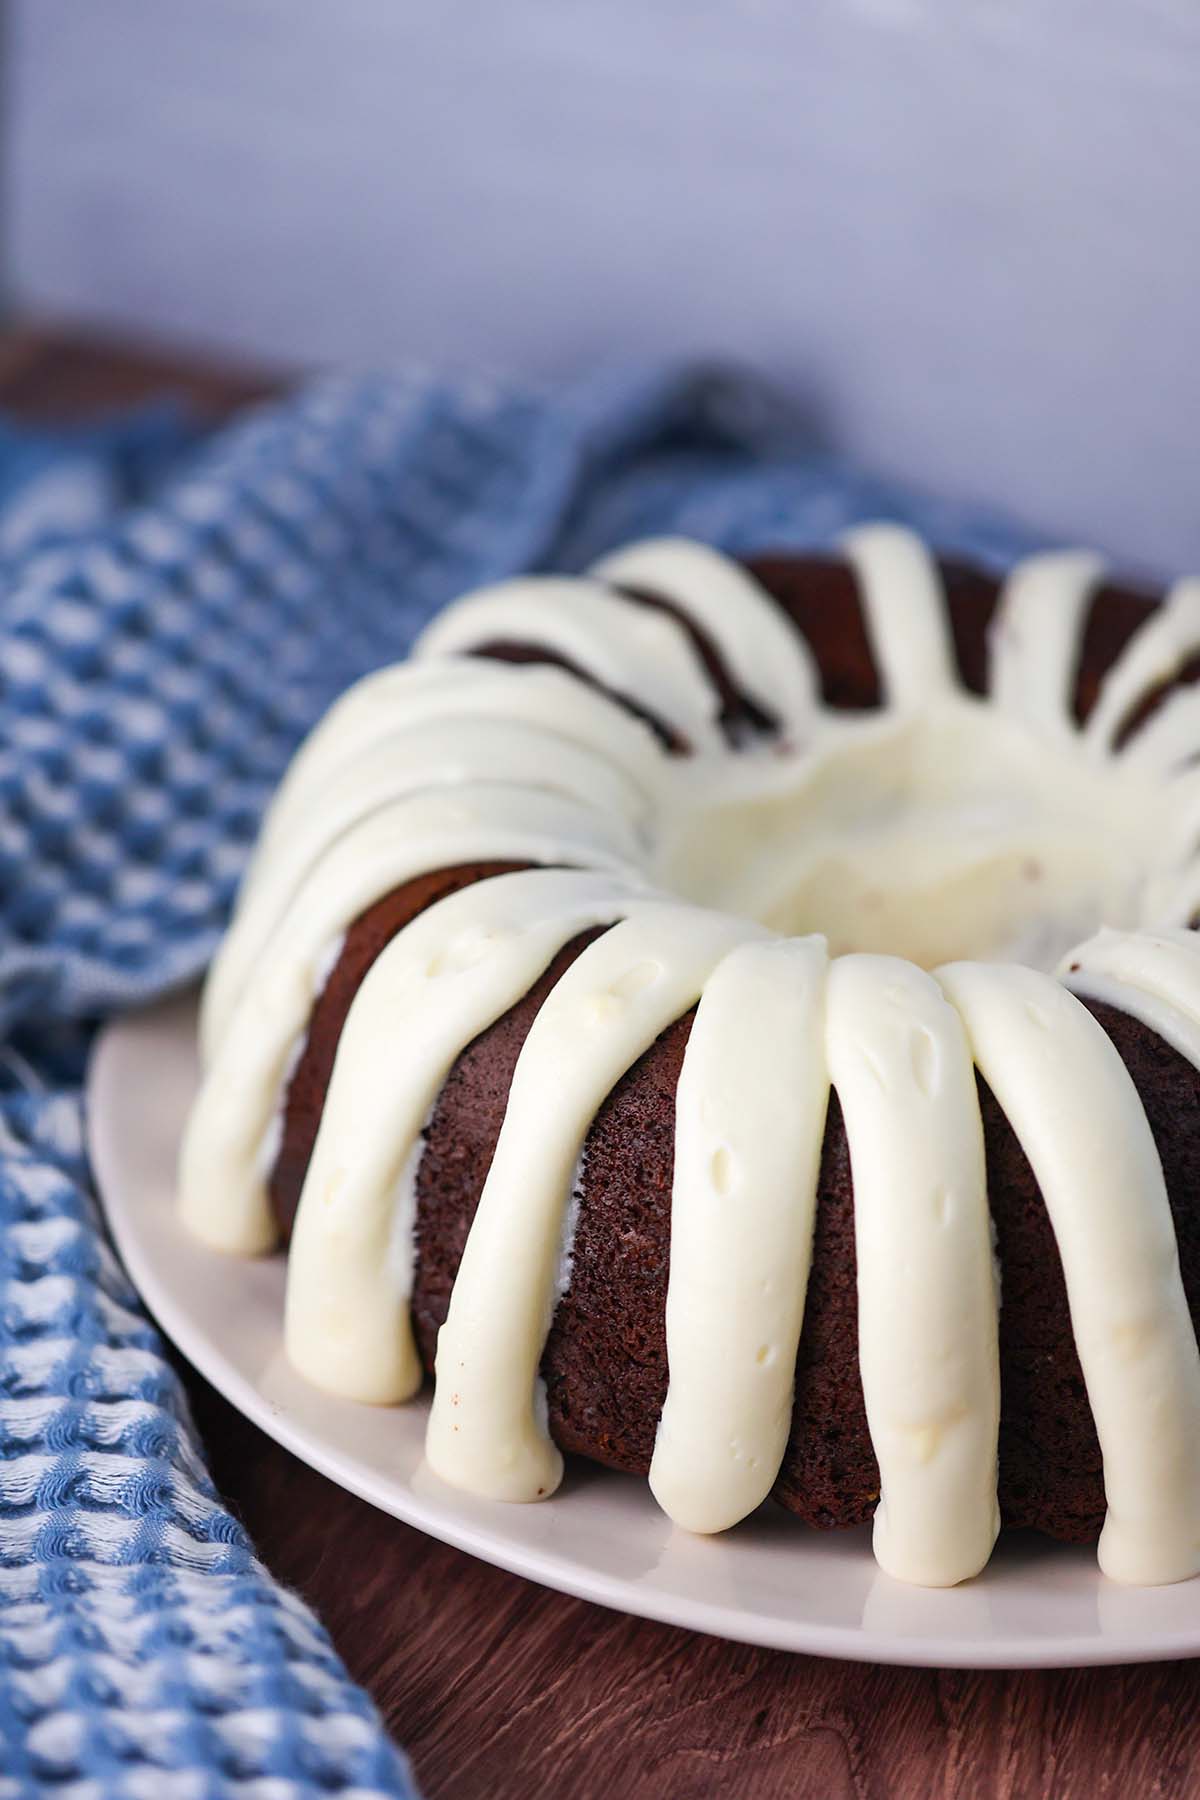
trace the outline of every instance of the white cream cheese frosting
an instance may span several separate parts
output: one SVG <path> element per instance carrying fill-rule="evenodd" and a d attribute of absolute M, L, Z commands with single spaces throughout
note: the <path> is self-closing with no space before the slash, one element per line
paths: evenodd
<path fill-rule="evenodd" d="M 794 1372 L 811 1257 L 819 1168 L 829 1089 L 825 1036 L 826 948 L 823 939 L 774 939 L 739 945 L 719 962 L 704 987 L 686 1047 L 676 1100 L 670 1275 L 666 1307 L 666 1341 L 670 1378 L 649 1474 L 651 1490 L 672 1518 L 695 1531 L 721 1531 L 754 1509 L 770 1492 L 786 1446 L 791 1419 Z"/>
<path fill-rule="evenodd" d="M 1185 663 L 1200 653 L 1200 578 L 1188 578 L 1175 584 L 1155 614 L 1138 633 L 1102 684 L 1098 699 L 1084 729 L 1085 743 L 1096 754 L 1112 753 L 1121 730 L 1138 706 L 1159 684 L 1170 680 Z"/>
<path fill-rule="evenodd" d="M 638 826 L 645 807 L 618 767 L 567 739 L 556 741 L 549 756 L 546 733 L 523 724 L 495 719 L 472 720 L 452 716 L 381 741 L 316 787 L 310 804 L 288 829 L 277 830 L 271 853 L 243 895 L 223 948 L 220 980 L 213 983 L 210 1006 L 218 1031 L 228 995 L 240 992 L 290 906 L 322 859 L 359 824 L 403 801 L 408 793 L 423 797 L 428 812 L 434 789 L 453 789 L 443 815 L 451 818 L 454 799 L 473 792 L 486 807 L 489 789 L 495 793 L 495 817 L 503 816 L 506 791 L 520 795 L 555 794 L 595 815 L 598 836 L 614 837 L 631 862 L 641 854 Z"/>
<path fill-rule="evenodd" d="M 998 709 L 1062 738 L 1074 732 L 1072 705 L 1081 649 L 1081 628 L 1086 606 L 1104 574 L 1103 560 L 1088 553 L 1068 551 L 1038 555 L 1020 564 L 1005 584 L 991 634 L 991 695 Z"/>
<path fill-rule="evenodd" d="M 375 811 L 337 840 L 313 871 L 240 989 L 228 978 L 235 965 L 220 958 L 211 972 L 210 1066 L 184 1134 L 180 1171 L 181 1201 L 188 1229 L 214 1247 L 252 1253 L 272 1246 L 275 1238 L 258 1152 L 274 1108 L 287 1061 L 321 988 L 328 948 L 369 905 L 415 874 L 480 858 L 624 870 L 637 880 L 623 853 L 622 835 L 592 810 L 541 791 L 474 784 L 451 791 L 416 794 Z"/>
<path fill-rule="evenodd" d="M 437 1378 L 425 1450 L 433 1470 L 453 1484 L 500 1499 L 535 1499 L 552 1492 L 561 1479 L 562 1461 L 537 1402 L 538 1366 L 550 1322 L 561 1223 L 589 1123 L 617 1080 L 668 1025 L 696 1001 L 721 955 L 762 928 L 692 907 L 647 902 L 586 949 L 567 970 L 538 1013 L 518 1058 L 501 1132 L 454 1285 L 447 1317 L 438 1339 Z"/>
<path fill-rule="evenodd" d="M 829 981 L 828 1051 L 830 1074 L 842 1106 L 853 1174 L 859 1314 L 859 1354 L 867 1421 L 880 1470 L 881 1494 L 874 1524 L 875 1555 L 886 1572 L 930 1585 L 949 1585 L 979 1572 L 989 1557 L 1000 1525 L 996 1493 L 999 1396 L 997 1325 L 983 1139 L 971 1054 L 962 1021 L 931 976 L 899 958 L 849 955 L 834 962 Z"/>
<path fill-rule="evenodd" d="M 714 641 L 737 687 L 778 719 L 789 738 L 803 742 L 817 707 L 818 680 L 810 651 L 760 586 L 740 566 L 706 546 L 685 539 L 665 538 L 636 543 L 599 560 L 589 574 L 610 583 L 650 591 L 674 602 Z"/>
<path fill-rule="evenodd" d="M 589 1126 L 614 1084 L 666 1027 L 696 1005 L 677 1093 L 666 1333 L 669 1379 L 649 1479 L 661 1506 L 688 1530 L 722 1531 L 771 1492 L 788 1439 L 828 1097 L 839 1095 L 853 1171 L 862 1389 L 882 1486 L 874 1539 L 881 1567 L 901 1579 L 946 1586 L 980 1570 L 997 1535 L 998 1323 L 975 1068 L 994 1091 L 1038 1177 L 1062 1259 L 1076 1340 L 1101 1443 L 1108 1503 L 1101 1566 L 1125 1582 L 1177 1581 L 1200 1567 L 1200 1368 L 1158 1155 L 1133 1081 L 1077 993 L 1137 1016 L 1200 1069 L 1200 936 L 1187 928 L 1200 898 L 1200 696 L 1180 688 L 1136 731 L 1130 721 L 1200 651 L 1200 583 L 1182 581 L 1119 655 L 1082 730 L 1072 712 L 1083 623 L 1103 565 L 1080 553 L 1032 558 L 1009 577 L 995 612 L 988 698 L 962 691 L 937 562 L 909 531 L 872 525 L 845 535 L 885 704 L 870 714 L 831 714 L 802 640 L 744 570 L 704 547 L 662 539 L 606 557 L 586 578 L 509 581 L 448 609 L 424 634 L 413 662 L 369 676 L 338 703 L 301 749 L 270 811 L 233 926 L 211 972 L 202 1013 L 206 1076 L 184 1140 L 180 1177 L 184 1222 L 210 1246 L 250 1254 L 274 1243 L 262 1150 L 332 951 L 364 909 L 416 874 L 493 859 L 539 865 L 469 886 L 416 916 L 375 959 L 347 1015 L 296 1222 L 289 1269 L 286 1344 L 295 1366 L 331 1392 L 381 1404 L 405 1398 L 421 1381 L 409 1320 L 415 1184 L 425 1123 L 459 1051 L 527 992 L 570 938 L 600 927 L 542 1004 L 519 1057 L 502 1128 L 440 1336 L 427 1454 L 442 1478 L 487 1497 L 533 1500 L 560 1481 L 538 1366 L 570 1256 L 571 1211 Z M 721 739 L 718 695 L 679 620 L 614 592 L 611 582 L 663 596 L 710 639 L 738 687 L 778 728 L 732 751 Z M 529 643 L 593 677 L 604 693 L 561 667 L 512 665 L 470 654 L 500 643 Z M 615 695 L 689 743 L 677 757 Z"/>
<path fill-rule="evenodd" d="M 886 704 L 902 711 L 954 690 L 956 684 L 948 615 L 943 602 L 940 576 L 930 551 L 916 535 L 898 526 L 877 524 L 857 527 L 842 536 L 842 549 L 857 576 L 868 635 L 880 670 Z"/>
<path fill-rule="evenodd" d="M 392 1194 L 411 1160 L 422 1125 L 454 1060 L 472 1038 L 521 998 L 568 938 L 593 925 L 610 923 L 635 903 L 636 890 L 621 882 L 577 873 L 542 871 L 508 875 L 460 892 L 419 917 L 381 952 L 351 1005 L 342 1035 L 291 1245 L 285 1335 L 290 1360 L 316 1384 L 363 1401 L 383 1403 L 405 1399 L 420 1385 L 421 1373 L 408 1322 L 412 1248 L 399 1265 L 391 1254 Z"/>
<path fill-rule="evenodd" d="M 675 622 L 623 596 L 595 578 L 564 579 L 545 576 L 507 582 L 471 595 L 437 617 L 418 640 L 416 655 L 447 655 L 489 642 L 522 642 L 546 648 L 594 674 L 608 690 L 635 701 L 652 717 L 675 724 L 694 747 L 718 747 L 717 697 L 692 642 Z"/>
<path fill-rule="evenodd" d="M 1038 1181 L 1061 1256 L 1075 1340 L 1103 1456 L 1107 1514 L 1099 1545 L 1100 1568 L 1116 1579 L 1145 1585 L 1176 1581 L 1200 1572 L 1200 1356 L 1180 1277 L 1175 1235 L 1158 1153 L 1136 1089 L 1111 1041 L 1085 1007 L 1057 981 L 1034 970 L 959 963 L 938 971 L 940 985 L 964 1022 L 976 1063 L 1016 1133 Z"/>
<path fill-rule="evenodd" d="M 1059 978 L 1075 994 L 1103 1002 L 1141 1021 L 1200 1069 L 1200 956 L 1196 933 L 1190 930 L 1121 932 L 1105 929 L 1067 954 L 1059 968 Z"/>

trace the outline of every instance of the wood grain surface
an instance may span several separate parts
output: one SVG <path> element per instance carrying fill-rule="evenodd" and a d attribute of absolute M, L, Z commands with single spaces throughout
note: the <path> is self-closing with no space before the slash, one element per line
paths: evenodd
<path fill-rule="evenodd" d="M 353 1674 L 368 1688 L 398 1740 L 408 1748 L 427 1800 L 592 1800 L 696 1800 L 717 1794 L 751 1800 L 1101 1800 L 1177 1800 L 1200 1792 L 1197 1724 L 1198 1665 L 1183 1663 L 1085 1671 L 992 1673 L 913 1671 L 838 1663 L 743 1647 L 628 1617 L 544 1590 L 422 1536 L 336 1488 L 271 1442 L 185 1367 L 183 1371 L 216 1481 L 276 1575 L 299 1590 L 323 1619 Z M 169 387 L 217 413 L 270 387 L 269 379 L 211 372 L 167 358 L 27 330 L 0 347 L 0 403 L 30 415 L 76 416 Z"/>

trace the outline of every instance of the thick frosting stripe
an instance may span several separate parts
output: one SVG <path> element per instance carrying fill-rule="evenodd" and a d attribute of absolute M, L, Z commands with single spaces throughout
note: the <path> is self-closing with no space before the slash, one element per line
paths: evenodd
<path fill-rule="evenodd" d="M 421 657 L 467 653 L 489 642 L 523 643 L 551 649 L 599 680 L 611 691 L 633 700 L 653 717 L 683 732 L 692 747 L 719 747 L 719 698 L 689 637 L 679 622 L 613 592 L 605 583 L 584 578 L 531 577 L 502 583 L 469 596 L 437 617 L 418 640 L 414 654 Z"/>
<path fill-rule="evenodd" d="M 257 848 L 260 854 L 268 840 L 276 816 L 287 807 L 294 793 L 327 776 L 335 766 L 395 729 L 401 717 L 413 722 L 439 713 L 448 703 L 455 712 L 476 702 L 471 690 L 472 666 L 432 660 L 426 663 L 407 661 L 386 666 L 358 680 L 341 695 L 298 746 L 265 814 Z"/>
<path fill-rule="evenodd" d="M 1135 1087 L 1114 1046 L 1086 1008 L 1054 979 L 1023 967 L 960 963 L 938 970 L 938 979 L 964 1021 L 976 1062 L 1019 1139 L 1041 1189 L 1062 1261 L 1075 1339 L 1103 1456 L 1108 1513 L 1098 1546 L 1101 1569 L 1116 1580 L 1145 1585 L 1177 1581 L 1200 1572 L 1200 1357 L 1180 1276 L 1172 1218 L 1156 1147 Z"/>
<path fill-rule="evenodd" d="M 304 1030 L 328 970 L 329 949 L 367 907 L 405 881 L 432 868 L 492 859 L 593 867 L 639 876 L 610 848 L 592 813 L 550 795 L 497 788 L 462 788 L 450 806 L 444 795 L 418 795 L 383 809 L 346 834 L 317 867 L 268 944 L 241 996 L 214 988 L 221 962 L 213 966 L 208 989 L 221 1002 L 208 1017 L 213 1055 L 185 1131 L 180 1160 L 180 1204 L 187 1228 L 211 1247 L 250 1254 L 272 1247 L 276 1237 L 261 1164 L 261 1149 L 295 1045 Z"/>
<path fill-rule="evenodd" d="M 937 565 L 923 541 L 915 533 L 894 524 L 873 524 L 853 528 L 841 537 L 841 547 L 857 578 L 867 630 L 887 704 L 903 709 L 912 708 L 959 687 L 943 587 Z"/>
<path fill-rule="evenodd" d="M 1121 767 L 1152 781 L 1167 781 L 1184 777 L 1200 756 L 1200 695 L 1192 688 L 1171 694 L 1118 752 Z"/>
<path fill-rule="evenodd" d="M 902 1580 L 948 1586 L 979 1572 L 989 1557 L 1000 1525 L 996 1493 L 999 1396 L 997 1326 L 983 1136 L 971 1058 L 962 1024 L 931 976 L 892 956 L 849 955 L 834 962 L 829 975 L 827 1033 L 829 1068 L 843 1113 L 853 1175 L 859 1312 L 859 1356 L 868 1426 L 880 1469 L 881 1493 L 874 1524 L 874 1550 L 881 1567 Z"/>
<path fill-rule="evenodd" d="M 666 756 L 650 728 L 612 699 L 563 670 L 547 665 L 510 665 L 477 659 L 431 658 L 425 661 L 396 664 L 366 677 L 345 693 L 300 747 L 266 815 L 251 870 L 266 862 L 275 842 L 309 812 L 313 797 L 345 766 L 402 734 L 451 718 L 495 719 L 543 729 L 602 757 L 634 783 L 650 805 L 654 802 Z"/>
<path fill-rule="evenodd" d="M 643 588 L 677 604 L 715 643 L 740 692 L 757 701 L 793 735 L 804 730 L 811 722 L 817 705 L 818 681 L 810 651 L 773 600 L 740 565 L 713 549 L 683 538 L 659 538 L 634 544 L 600 559 L 588 573 L 611 584 Z"/>
<path fill-rule="evenodd" d="M 491 718 L 467 711 L 416 723 L 369 745 L 303 792 L 303 801 L 274 829 L 270 862 L 303 856 L 302 867 L 351 824 L 382 803 L 426 789 L 480 781 L 546 789 L 592 806 L 639 827 L 651 816 L 646 796 L 615 759 L 523 719 Z M 258 879 L 275 879 L 275 870 L 262 867 Z"/>
<path fill-rule="evenodd" d="M 537 871 L 497 877 L 461 891 L 421 914 L 386 947 L 369 970 L 346 1018 L 294 1229 L 289 1255 L 285 1337 L 291 1363 L 318 1387 L 359 1401 L 385 1403 L 407 1399 L 421 1383 L 421 1373 L 408 1315 L 413 1263 L 414 1186 L 422 1126 L 455 1059 L 467 1044 L 522 998 L 566 941 L 591 926 L 612 923 L 628 906 L 635 891 L 618 881 L 588 873 Z"/>
<path fill-rule="evenodd" d="M 343 835 L 372 814 L 410 795 L 451 788 L 451 806 L 464 788 L 498 784 L 502 803 L 505 787 L 552 793 L 593 810 L 611 839 L 629 860 L 636 860 L 646 848 L 635 823 L 644 816 L 638 797 L 614 765 L 552 734 L 504 720 L 448 718 L 378 744 L 333 773 L 286 828 L 276 833 L 271 853 L 247 886 L 221 953 L 223 990 L 238 993 L 309 872 Z"/>
<path fill-rule="evenodd" d="M 443 794 L 435 789 L 404 796 L 374 810 L 335 839 L 313 867 L 303 888 L 263 937 L 261 931 L 266 900 L 240 908 L 212 966 L 201 1004 L 200 1037 L 203 1060 L 211 1061 L 244 994 L 260 979 L 264 957 L 276 963 L 275 945 L 285 939 L 291 954 L 317 958 L 366 908 L 403 881 L 432 869 L 485 860 L 523 860 L 594 867 L 637 866 L 639 849 L 621 819 L 603 817 L 592 808 L 548 791 L 476 782 Z M 296 949 L 299 930 L 304 929 L 303 951 Z"/>
<path fill-rule="evenodd" d="M 1172 680 L 1186 663 L 1200 652 L 1200 577 L 1178 581 L 1130 642 L 1104 680 L 1097 701 L 1084 729 L 1084 742 L 1093 755 L 1106 755 L 1112 752 L 1122 731 L 1139 705 L 1157 687 Z"/>
<path fill-rule="evenodd" d="M 563 1458 L 549 1436 L 538 1368 L 552 1314 L 556 1268 L 572 1181 L 590 1123 L 615 1083 L 669 1024 L 695 1003 L 714 965 L 737 943 L 765 935 L 753 925 L 688 906 L 648 902 L 584 951 L 558 982 L 533 1023 L 516 1065 L 501 1133 L 467 1241 L 438 1344 L 436 1384 L 425 1450 L 435 1472 L 455 1486 L 496 1499 L 531 1500 L 553 1492 L 561 1478 Z"/>
<path fill-rule="evenodd" d="M 1193 931 L 1122 932 L 1106 929 L 1068 954 L 1059 968 L 1059 977 L 1075 994 L 1108 1004 L 1144 1023 L 1200 1070 L 1200 935 Z"/>
<path fill-rule="evenodd" d="M 1104 573 L 1104 561 L 1091 553 L 1067 551 L 1049 553 L 1026 559 L 1015 568 L 1004 583 L 990 635 L 990 689 L 993 700 L 1006 712 L 1059 735 L 1075 734 L 1073 707 L 1084 613 Z"/>
<path fill-rule="evenodd" d="M 824 987 L 829 959 L 822 938 L 746 943 L 728 953 L 706 982 L 688 1041 L 676 1097 L 670 1275 L 666 1309 L 666 1343 L 670 1379 L 648 1478 L 656 1499 L 674 1521 L 694 1531 L 720 1532 L 753 1510 L 770 1492 L 786 1447 L 791 1419 L 795 1366 L 808 1277 L 828 1091 L 824 1046 Z"/>

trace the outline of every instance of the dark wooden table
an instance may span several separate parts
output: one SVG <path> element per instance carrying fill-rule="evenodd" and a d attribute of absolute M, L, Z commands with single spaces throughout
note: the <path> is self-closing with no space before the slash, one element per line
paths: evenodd
<path fill-rule="evenodd" d="M 542 1589 L 468 1558 L 373 1510 L 302 1465 L 249 1424 L 194 1374 L 184 1373 L 216 1480 L 276 1575 L 300 1591 L 324 1621 L 353 1674 L 370 1690 L 397 1739 L 407 1747 L 428 1800 L 497 1800 L 607 1796 L 614 1800 L 688 1800 L 722 1793 L 749 1800 L 989 1796 L 1069 1800 L 1171 1800 L 1200 1791 L 1200 1760 L 1191 1710 L 1200 1689 L 1195 1665 L 1184 1663 L 1085 1671 L 983 1674 L 843 1664 L 736 1646 L 613 1613 Z M 75 417 L 170 388 L 216 415 L 271 388 L 271 381 L 137 348 L 106 346 L 34 330 L 14 333 L 0 347 L 0 403 L 29 416 Z"/>

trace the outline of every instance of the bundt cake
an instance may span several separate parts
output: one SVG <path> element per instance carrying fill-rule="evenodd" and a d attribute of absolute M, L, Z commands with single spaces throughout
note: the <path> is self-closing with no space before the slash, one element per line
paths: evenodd
<path fill-rule="evenodd" d="M 585 577 L 512 580 L 459 601 L 431 624 L 408 663 L 370 675 L 340 700 L 298 753 L 269 813 L 201 1007 L 204 1077 L 181 1150 L 185 1224 L 208 1245 L 249 1255 L 290 1239 L 285 1335 L 289 1358 L 314 1384 L 360 1402 L 401 1402 L 437 1367 L 426 1454 L 445 1481 L 484 1496 L 528 1501 L 554 1492 L 567 1451 L 645 1475 L 670 1518 L 701 1533 L 729 1527 L 770 1496 L 816 1527 L 873 1522 L 880 1565 L 906 1581 L 951 1585 L 984 1567 L 1002 1521 L 1098 1545 L 1102 1570 L 1128 1583 L 1175 1582 L 1200 1563 L 1200 774 L 1200 581 L 1181 581 L 1161 603 L 1111 583 L 1098 559 L 1075 553 L 1030 558 L 1003 580 L 936 558 L 906 529 L 881 524 L 850 531 L 838 558 L 769 556 L 741 565 L 681 539 L 648 542 L 606 558 Z"/>

